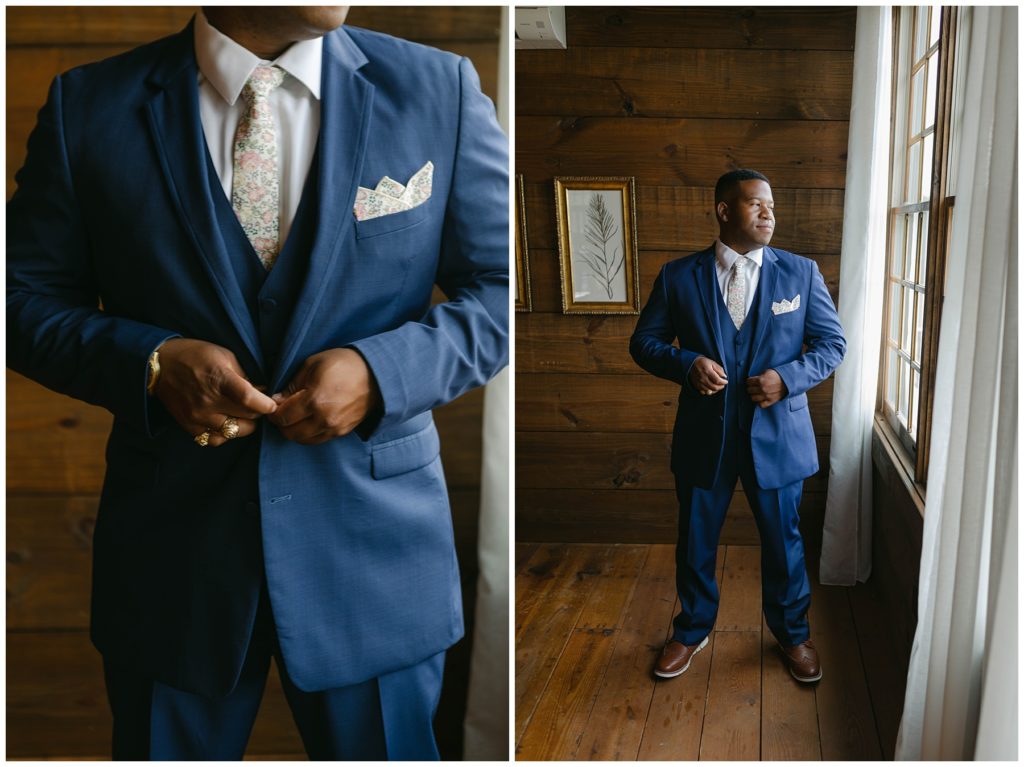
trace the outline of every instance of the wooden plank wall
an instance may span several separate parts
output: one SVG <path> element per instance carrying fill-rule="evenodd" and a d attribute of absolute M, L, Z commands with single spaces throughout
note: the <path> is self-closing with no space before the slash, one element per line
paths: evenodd
<path fill-rule="evenodd" d="M 106 411 L 55 394 L 9 371 L 7 377 L 7 650 L 7 756 L 11 758 L 92 758 L 109 756 L 109 719 L 98 657 L 87 636 L 92 529 L 104 470 L 104 447 L 111 420 Z M 103 58 L 181 29 L 193 13 L 193 8 L 12 8 L 7 8 L 7 195 L 14 193 L 14 174 L 24 161 L 25 144 L 53 76 L 74 66 Z M 484 91 L 496 100 L 500 13 L 499 8 L 358 8 L 351 10 L 349 22 L 470 56 L 480 74 Z M 462 570 L 468 634 L 472 634 L 472 612 L 475 601 L 477 516 L 479 493 L 482 392 L 476 390 L 437 412 Z M 444 691 L 436 725 L 443 757 L 460 758 L 470 644 L 466 639 L 449 653 Z M 302 749 L 275 676 L 271 681 L 249 748 L 250 756 L 294 758 Z"/>
<path fill-rule="evenodd" d="M 516 172 L 524 176 L 533 312 L 516 314 L 516 537 L 523 541 L 673 542 L 677 507 L 668 462 L 677 386 L 644 373 L 628 356 L 628 342 L 637 317 L 561 315 L 553 176 L 636 176 L 640 290 L 645 302 L 661 264 L 709 246 L 717 234 L 712 191 L 719 174 L 739 166 L 760 169 L 772 180 L 778 221 L 773 244 L 817 260 L 833 297 L 837 299 L 856 8 L 589 8 L 566 8 L 568 51 L 516 51 Z M 801 514 L 821 514 L 826 490 L 832 388 L 830 379 L 811 392 L 811 409 L 823 470 L 806 482 Z M 738 491 L 723 533 L 722 543 L 759 543 L 744 495 Z"/>

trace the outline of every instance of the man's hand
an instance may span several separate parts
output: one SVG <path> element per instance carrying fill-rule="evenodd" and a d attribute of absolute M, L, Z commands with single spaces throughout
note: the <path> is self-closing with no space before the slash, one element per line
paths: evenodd
<path fill-rule="evenodd" d="M 355 350 L 342 348 L 327 350 L 308 358 L 284 392 L 275 394 L 273 398 L 279 408 L 268 420 L 277 425 L 286 438 L 305 445 L 314 445 L 351 433 L 381 401 L 380 393 L 373 376 L 362 356 Z"/>
<path fill-rule="evenodd" d="M 788 390 L 783 380 L 774 369 L 769 369 L 758 376 L 747 378 L 747 391 L 753 402 L 762 408 L 766 408 L 778 402 L 788 394 Z"/>
<path fill-rule="evenodd" d="M 726 374 L 721 365 L 706 357 L 700 356 L 693 364 L 690 370 L 689 377 L 690 384 L 701 394 L 713 394 L 723 389 L 728 382 Z"/>
<path fill-rule="evenodd" d="M 255 419 L 275 411 L 278 406 L 271 398 L 258 390 L 247 380 L 234 354 L 228 349 L 201 340 L 176 338 L 168 340 L 159 347 L 161 373 L 154 393 L 181 427 L 194 436 L 210 430 L 209 446 L 219 446 L 228 440 L 218 432 L 229 416 L 237 419 L 239 429 L 237 437 L 248 436 L 256 430 Z"/>

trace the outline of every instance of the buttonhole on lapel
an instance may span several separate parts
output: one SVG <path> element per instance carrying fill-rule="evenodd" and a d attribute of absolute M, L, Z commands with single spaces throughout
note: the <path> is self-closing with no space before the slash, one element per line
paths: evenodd
<path fill-rule="evenodd" d="M 277 503 L 291 500 L 292 496 L 291 494 L 280 496 L 269 499 L 271 504 L 277 504 Z"/>

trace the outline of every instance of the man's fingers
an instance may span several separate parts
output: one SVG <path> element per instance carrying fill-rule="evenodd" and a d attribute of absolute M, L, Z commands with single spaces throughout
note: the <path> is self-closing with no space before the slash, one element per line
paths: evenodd
<path fill-rule="evenodd" d="M 272 398 L 260 391 L 245 379 L 233 371 L 228 371 L 221 384 L 220 394 L 243 408 L 253 416 L 272 414 L 276 410 L 277 405 Z"/>
<path fill-rule="evenodd" d="M 308 390 L 300 390 L 287 398 L 278 405 L 277 410 L 269 420 L 283 430 L 309 417 L 311 413 Z"/>
<path fill-rule="evenodd" d="M 185 430 L 195 438 L 205 432 L 210 432 L 206 447 L 217 447 L 229 441 L 223 434 L 221 430 L 229 416 L 228 414 L 214 414 L 203 418 L 202 422 L 193 422 L 184 425 Z M 258 426 L 255 420 L 242 418 L 235 418 L 238 428 L 237 434 L 233 439 L 243 438 L 252 435 Z"/>

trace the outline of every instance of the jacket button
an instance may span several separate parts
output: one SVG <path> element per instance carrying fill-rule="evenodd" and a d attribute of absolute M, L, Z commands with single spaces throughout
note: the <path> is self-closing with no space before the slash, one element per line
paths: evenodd
<path fill-rule="evenodd" d="M 261 298 L 260 301 L 260 307 L 263 312 L 268 314 L 273 312 L 276 310 L 277 304 L 276 300 L 269 298 Z"/>

